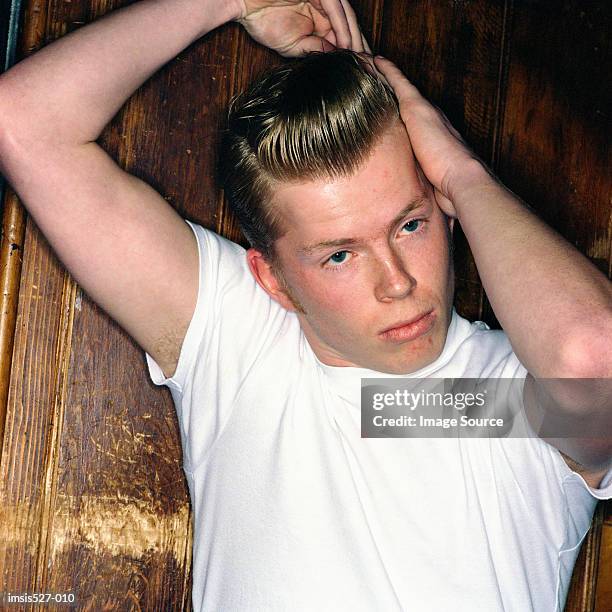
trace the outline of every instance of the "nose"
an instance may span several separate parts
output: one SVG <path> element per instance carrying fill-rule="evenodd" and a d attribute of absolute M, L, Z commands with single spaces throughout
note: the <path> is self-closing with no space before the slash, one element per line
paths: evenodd
<path fill-rule="evenodd" d="M 416 285 L 416 280 L 409 273 L 404 263 L 399 255 L 391 250 L 389 250 L 379 259 L 378 276 L 375 288 L 375 295 L 377 299 L 382 302 L 389 302 L 407 297 L 413 290 Z"/>

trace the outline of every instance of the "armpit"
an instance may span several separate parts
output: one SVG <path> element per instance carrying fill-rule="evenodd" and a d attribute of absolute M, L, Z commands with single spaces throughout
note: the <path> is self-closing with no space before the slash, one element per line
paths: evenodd
<path fill-rule="evenodd" d="M 566 463 L 571 470 L 581 475 L 587 484 L 592 488 L 597 489 L 600 485 L 603 478 L 609 468 L 607 467 L 600 470 L 593 470 L 585 467 L 574 460 L 561 451 L 559 449 L 559 452 Z"/>

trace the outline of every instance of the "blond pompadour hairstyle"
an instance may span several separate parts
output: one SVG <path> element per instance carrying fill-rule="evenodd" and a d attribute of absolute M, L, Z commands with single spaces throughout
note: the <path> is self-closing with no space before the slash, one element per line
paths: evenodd
<path fill-rule="evenodd" d="M 397 99 L 392 90 L 361 56 L 347 50 L 338 50 L 331 52 L 314 52 L 268 71 L 231 101 L 219 156 L 219 177 L 229 203 L 247 240 L 271 262 L 275 262 L 274 243 L 284 232 L 278 210 L 270 204 L 275 183 L 336 179 L 351 176 L 367 158 L 373 147 L 388 127 L 400 117 Z"/>

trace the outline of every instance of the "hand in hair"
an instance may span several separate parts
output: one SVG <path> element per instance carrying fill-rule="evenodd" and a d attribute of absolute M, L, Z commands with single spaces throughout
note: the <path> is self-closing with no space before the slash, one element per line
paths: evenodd
<path fill-rule="evenodd" d="M 286 57 L 298 57 L 312 51 L 328 51 L 338 48 L 345 48 L 360 52 L 372 53 L 360 30 L 355 13 L 347 0 L 312 0 L 305 2 L 294 0 L 238 0 L 241 7 L 240 16 L 236 19 L 247 31 L 253 39 Z"/>
<path fill-rule="evenodd" d="M 378 56 L 374 58 L 376 68 L 380 71 L 394 91 L 399 102 L 401 116 L 406 128 L 415 156 L 427 178 L 434 188 L 437 202 L 445 214 L 454 217 L 458 217 L 453 203 L 461 192 L 465 192 L 474 186 L 476 182 L 482 182 L 484 164 L 468 146 L 443 113 L 424 98 L 417 89 L 390 60 Z"/>

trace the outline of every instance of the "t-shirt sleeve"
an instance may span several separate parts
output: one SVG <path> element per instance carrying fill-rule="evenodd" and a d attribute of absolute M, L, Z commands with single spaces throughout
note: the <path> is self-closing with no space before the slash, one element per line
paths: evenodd
<path fill-rule="evenodd" d="M 525 414 L 522 400 L 523 386 L 528 372 L 514 352 L 507 335 L 501 330 L 489 330 L 484 323 L 479 322 L 472 325 L 475 331 L 469 339 L 474 345 L 471 349 L 470 367 L 477 368 L 467 375 L 499 379 L 506 382 L 514 396 L 515 405 L 521 408 L 516 415 L 511 437 L 524 438 L 516 441 L 516 447 L 522 446 L 521 469 L 528 465 L 531 472 L 540 474 L 539 482 L 548 481 L 551 477 L 557 483 L 566 503 L 571 525 L 567 537 L 568 547 L 577 546 L 588 530 L 597 500 L 612 499 L 612 467 L 605 475 L 597 488 L 590 487 L 581 475 L 571 469 L 565 461 L 558 449 L 545 440 L 537 436 Z M 527 463 L 523 463 L 523 459 L 527 459 Z"/>
<path fill-rule="evenodd" d="M 191 471 L 201 464 L 230 417 L 242 385 L 253 369 L 259 355 L 265 350 L 273 350 L 279 335 L 295 331 L 295 315 L 285 310 L 257 284 L 248 267 L 244 248 L 195 223 L 186 220 L 196 236 L 199 256 L 199 285 L 196 306 L 182 345 L 175 373 L 169 378 L 165 377 L 160 367 L 149 354 L 145 353 L 149 375 L 154 385 L 166 385 L 171 391 L 177 412 L 183 447 L 183 460 L 185 469 Z"/>

